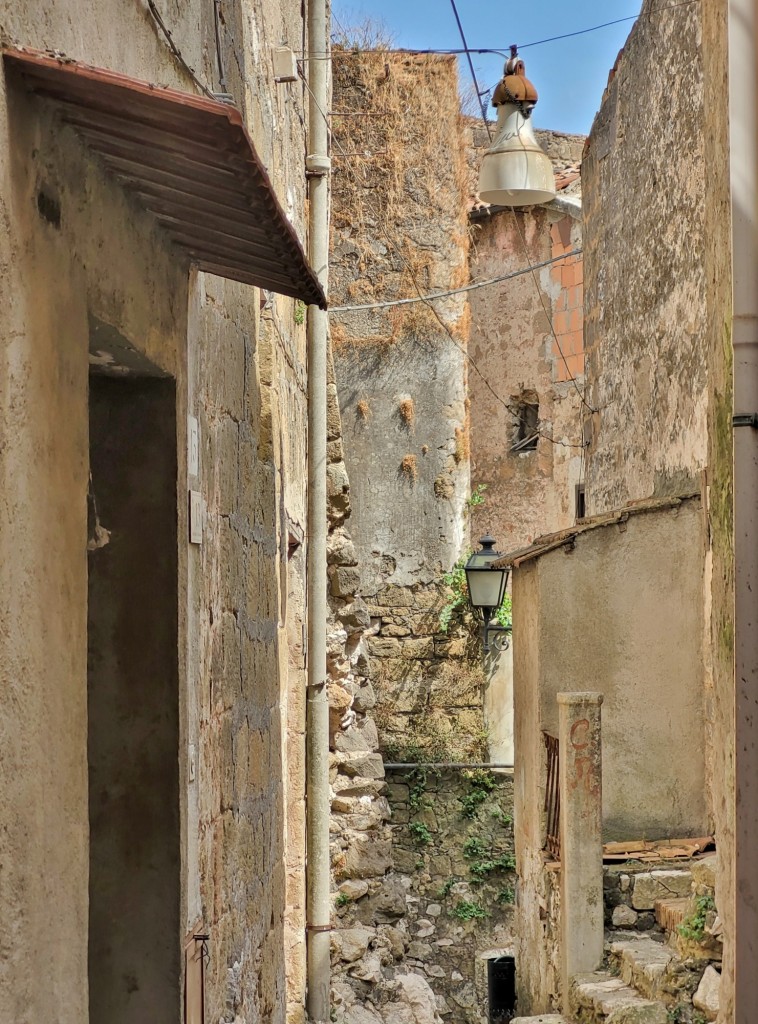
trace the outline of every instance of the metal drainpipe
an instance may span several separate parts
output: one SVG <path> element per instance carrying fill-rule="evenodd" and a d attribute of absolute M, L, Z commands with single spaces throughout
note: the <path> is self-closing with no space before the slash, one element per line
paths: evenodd
<path fill-rule="evenodd" d="M 312 1024 L 327 1024 L 330 1016 L 330 982 L 329 717 L 326 666 L 327 574 L 327 356 L 328 326 L 327 313 L 313 304 L 308 309 L 307 338 L 308 406 L 308 449 L 307 617 L 308 621 L 307 678 L 306 765 L 307 1013 Z M 309 258 L 326 294 L 328 283 L 329 178 L 328 129 L 324 114 L 328 109 L 329 60 L 323 58 L 329 48 L 326 0 L 308 0 L 308 50 L 320 58 L 308 61 L 307 75 L 309 88 L 308 151 L 306 166 L 309 177 Z"/>
<path fill-rule="evenodd" d="M 758 141 L 758 77 L 756 73 L 758 30 L 757 0 L 729 0 L 730 136 L 730 166 L 732 199 L 734 402 L 735 673 L 735 848 L 733 862 L 735 902 L 735 1024 L 753 1024 L 758 1003 L 758 871 L 756 867 L 758 846 L 758 529 L 758 429 L 744 420 L 758 412 Z"/>

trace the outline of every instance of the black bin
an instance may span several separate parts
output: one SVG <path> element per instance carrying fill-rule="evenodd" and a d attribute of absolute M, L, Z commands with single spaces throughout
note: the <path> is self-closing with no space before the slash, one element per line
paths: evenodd
<path fill-rule="evenodd" d="M 489 1019 L 492 1024 L 504 1024 L 509 1021 L 515 1016 L 516 1006 L 516 987 L 515 958 L 511 956 L 502 956 L 488 960 L 488 989 Z"/>

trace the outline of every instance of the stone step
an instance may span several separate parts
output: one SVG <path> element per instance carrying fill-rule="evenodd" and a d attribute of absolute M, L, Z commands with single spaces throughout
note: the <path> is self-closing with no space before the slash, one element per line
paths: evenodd
<path fill-rule="evenodd" d="M 631 906 L 638 911 L 653 911 L 656 901 L 669 899 L 690 897 L 692 889 L 692 872 L 687 869 L 672 869 L 666 868 L 636 873 L 632 878 L 632 887 Z"/>
<path fill-rule="evenodd" d="M 559 1014 L 545 1014 L 541 1015 L 524 1017 L 518 1017 L 513 1019 L 511 1024 L 575 1024 L 568 1018 Z"/>
<path fill-rule="evenodd" d="M 659 1002 L 647 999 L 621 979 L 607 972 L 596 972 L 578 975 L 572 980 L 570 1001 L 573 1013 L 582 1024 L 668 1024 L 669 1018 L 666 1008 Z"/>
<path fill-rule="evenodd" d="M 610 961 L 624 984 L 634 987 L 644 998 L 660 1000 L 664 992 L 667 970 L 674 958 L 674 951 L 669 947 L 646 936 L 611 940 L 609 948 Z"/>
<path fill-rule="evenodd" d="M 689 899 L 685 897 L 657 900 L 654 907 L 656 922 L 669 934 L 675 934 L 677 927 L 681 924 L 688 912 Z"/>

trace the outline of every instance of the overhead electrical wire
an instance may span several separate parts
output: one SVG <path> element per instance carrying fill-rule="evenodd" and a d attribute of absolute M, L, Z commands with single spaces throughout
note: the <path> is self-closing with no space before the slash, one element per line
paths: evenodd
<path fill-rule="evenodd" d="M 328 54 L 324 53 L 299 54 L 300 59 L 326 59 L 355 57 L 374 52 L 385 53 L 389 50 L 396 53 L 412 55 L 489 55 L 497 55 L 507 58 L 504 48 L 478 48 L 465 46 L 461 48 L 427 48 L 365 47 L 348 48 Z M 642 15 L 642 11 L 636 15 L 632 15 L 577 30 L 538 40 L 517 44 L 519 50 L 573 38 L 620 24 L 638 20 Z M 678 0 L 678 2 L 662 5 L 647 12 L 647 18 L 683 6 L 692 6 L 702 0 Z"/>
<path fill-rule="evenodd" d="M 531 272 L 563 261 L 583 253 L 583 248 L 576 248 L 567 253 L 509 273 L 454 289 L 406 298 L 362 304 L 335 306 L 330 306 L 329 312 L 348 312 L 393 307 L 420 302 L 433 301 L 469 292 L 523 276 Z"/>
<path fill-rule="evenodd" d="M 450 327 L 439 314 L 428 296 L 424 295 L 414 271 L 386 223 L 383 211 L 377 209 L 366 199 L 366 204 L 374 214 L 381 231 L 390 249 L 394 250 L 404 265 L 419 298 L 411 301 L 420 301 L 425 304 L 447 335 L 452 344 L 457 348 L 494 398 L 512 418 L 515 423 L 521 423 L 522 419 L 520 411 L 509 404 L 494 388 L 487 377 L 465 347 L 455 337 Z M 583 446 L 557 438 L 538 428 L 533 432 L 556 446 L 577 449 Z M 333 145 L 346 156 L 348 155 L 330 128 L 330 135 Z M 319 105 L 318 109 L 329 126 L 329 121 L 327 113 Z M 338 312 L 341 307 L 331 307 L 330 312 Z M 349 173 L 356 175 L 348 160 Z M 305 82 L 305 77 L 301 69 L 300 76 Z M 529 273 L 528 268 L 519 273 Z M 306 89 L 310 90 L 306 80 Z"/>

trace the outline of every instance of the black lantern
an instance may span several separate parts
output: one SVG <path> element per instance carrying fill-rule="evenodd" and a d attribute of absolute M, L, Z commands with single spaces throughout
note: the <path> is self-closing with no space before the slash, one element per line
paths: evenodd
<path fill-rule="evenodd" d="M 496 649 L 503 651 L 509 646 L 510 630 L 492 621 L 493 617 L 502 604 L 505 595 L 509 572 L 509 568 L 494 568 L 492 564 L 503 556 L 494 549 L 495 539 L 488 535 L 480 539 L 481 550 L 472 554 L 466 563 L 465 570 L 470 602 L 473 608 L 481 612 L 483 619 L 483 639 L 485 652 L 490 651 L 490 634 L 494 634 L 494 642 Z"/>

